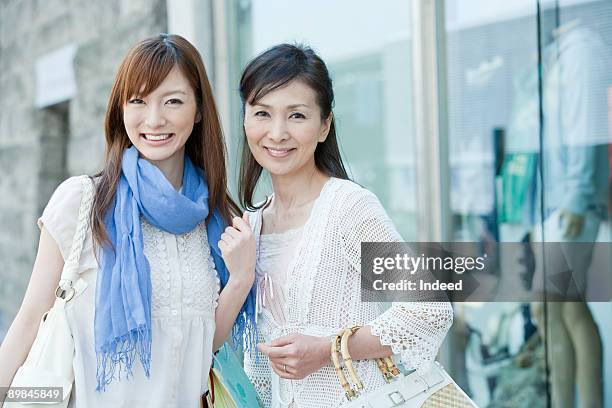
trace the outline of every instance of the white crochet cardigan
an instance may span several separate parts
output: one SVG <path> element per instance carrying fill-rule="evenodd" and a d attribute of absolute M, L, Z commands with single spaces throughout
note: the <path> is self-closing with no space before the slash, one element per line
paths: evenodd
<path fill-rule="evenodd" d="M 390 346 L 398 359 L 407 367 L 427 371 L 452 323 L 453 313 L 449 302 L 428 302 L 394 303 L 385 311 L 385 304 L 360 302 L 360 256 L 361 242 L 388 242 L 402 240 L 376 196 L 369 191 L 350 181 L 331 178 L 324 186 L 312 209 L 311 215 L 303 229 L 303 234 L 287 271 L 285 286 L 286 301 L 285 308 L 286 323 L 280 326 L 275 323 L 269 311 L 264 308 L 258 318 L 259 342 L 268 341 L 287 334 L 296 333 L 319 336 L 330 336 L 345 328 L 357 325 L 370 325 L 373 334 L 379 337 L 381 344 Z M 281 401 L 287 403 L 293 400 L 296 407 L 337 407 L 345 401 L 344 394 L 331 364 L 299 381 L 272 381 L 272 373 L 266 356 L 257 352 L 258 356 L 245 354 L 245 369 L 265 405 L 270 407 L 273 394 L 280 395 Z M 370 390 L 380 387 L 385 383 L 374 360 L 355 361 L 355 367 L 366 388 Z M 249 215 L 258 241 L 261 228 L 261 209 Z M 265 271 L 258 270 L 258 280 Z"/>

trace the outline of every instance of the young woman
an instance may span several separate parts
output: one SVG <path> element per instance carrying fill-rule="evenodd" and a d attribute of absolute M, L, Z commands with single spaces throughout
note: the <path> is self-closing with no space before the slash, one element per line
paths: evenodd
<path fill-rule="evenodd" d="M 332 84 L 324 62 L 308 47 L 281 44 L 266 51 L 247 64 L 241 79 L 240 88 L 244 111 L 245 146 L 242 158 L 240 198 L 245 206 L 253 211 L 250 216 L 257 243 L 257 262 L 259 355 L 246 353 L 245 368 L 266 406 L 337 407 L 346 400 L 330 361 L 330 337 L 349 326 L 364 325 L 350 338 L 349 350 L 359 374 L 369 391 L 386 384 L 373 359 L 396 354 L 406 367 L 426 371 L 433 360 L 452 322 L 452 309 L 447 302 L 417 303 L 397 303 L 385 311 L 380 303 L 360 302 L 360 244 L 364 241 L 402 241 L 375 195 L 349 180 L 339 153 L 332 110 L 333 98 Z M 274 194 L 261 205 L 253 205 L 253 193 L 264 168 L 270 174 Z"/>
<path fill-rule="evenodd" d="M 240 312 L 235 332 L 240 335 L 253 324 L 254 304 L 253 289 L 255 257 L 236 256 L 241 252 L 254 253 L 255 243 L 248 221 L 234 215 L 238 210 L 227 193 L 223 138 L 211 90 L 200 55 L 191 44 L 179 36 L 163 34 L 143 41 L 130 50 L 120 67 L 111 94 L 105 121 L 106 155 L 103 171 L 93 178 L 95 191 L 90 230 L 80 259 L 79 276 L 86 284 L 68 304 L 67 312 L 76 348 L 74 359 L 75 382 L 71 397 L 75 407 L 198 407 L 201 394 L 206 391 L 213 351 L 222 345 Z M 83 189 L 81 178 L 70 178 L 58 187 L 39 221 L 41 238 L 32 276 L 22 306 L 0 349 L 1 385 L 8 385 L 30 349 L 42 314 L 51 306 L 65 259 L 70 250 Z M 234 225 L 223 232 L 227 223 Z"/>

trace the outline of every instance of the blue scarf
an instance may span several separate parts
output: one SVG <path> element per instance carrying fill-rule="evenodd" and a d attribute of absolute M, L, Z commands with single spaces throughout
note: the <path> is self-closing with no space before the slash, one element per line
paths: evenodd
<path fill-rule="evenodd" d="M 196 168 L 185 154 L 182 193 L 177 192 L 159 169 L 140 157 L 135 147 L 129 147 L 123 154 L 121 175 L 114 200 L 106 214 L 104 221 L 107 233 L 112 246 L 104 245 L 101 251 L 101 262 L 97 277 L 94 329 L 97 364 L 97 391 L 104 391 L 114 378 L 120 379 L 122 370 L 126 378 L 131 377 L 135 356 L 139 357 L 146 376 L 150 377 L 151 343 L 151 291 L 150 266 L 144 254 L 140 216 L 156 227 L 172 234 L 181 234 L 191 231 L 208 216 L 208 186 L 202 171 Z M 234 345 L 242 345 L 242 339 L 246 339 L 247 350 L 254 348 L 256 335 L 255 312 L 255 284 L 236 320 L 233 330 Z M 208 240 L 216 269 L 223 288 L 227 283 L 229 275 L 217 244 L 226 224 L 215 208 L 207 226 Z"/>

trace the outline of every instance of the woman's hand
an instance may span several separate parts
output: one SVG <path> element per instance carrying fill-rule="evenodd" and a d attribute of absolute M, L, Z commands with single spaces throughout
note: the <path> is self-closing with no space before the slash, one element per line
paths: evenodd
<path fill-rule="evenodd" d="M 227 227 L 218 244 L 224 261 L 229 272 L 229 279 L 220 294 L 214 320 L 216 325 L 213 342 L 213 351 L 221 347 L 226 340 L 234 324 L 238 314 L 253 285 L 255 277 L 255 262 L 256 254 L 255 239 L 248 221 L 248 217 L 246 213 L 241 217 L 233 217 L 232 226 Z"/>
<path fill-rule="evenodd" d="M 317 371 L 330 362 L 330 339 L 326 337 L 318 337 L 295 333 L 278 338 L 268 343 L 262 343 L 258 344 L 259 350 L 269 357 L 271 367 L 281 378 L 295 380 L 300 380 L 312 373 Z"/>
<path fill-rule="evenodd" d="M 225 263 L 230 274 L 230 282 L 245 285 L 249 288 L 253 285 L 255 277 L 256 248 L 255 239 L 249 222 L 247 213 L 245 212 L 242 218 L 238 217 L 234 217 L 232 221 L 232 226 L 228 226 L 225 231 L 221 236 L 218 244 Z"/>

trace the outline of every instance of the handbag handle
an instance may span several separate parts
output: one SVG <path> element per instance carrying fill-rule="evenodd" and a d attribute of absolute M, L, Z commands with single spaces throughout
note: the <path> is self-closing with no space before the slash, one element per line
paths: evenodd
<path fill-rule="evenodd" d="M 333 363 L 336 373 L 339 379 L 341 385 L 345 392 L 346 399 L 350 401 L 356 394 L 349 384 L 342 367 L 340 361 L 341 335 L 342 337 L 343 332 L 341 332 L 332 339 L 331 344 L 331 359 Z"/>
<path fill-rule="evenodd" d="M 78 267 L 80 258 L 89 227 L 89 218 L 93 202 L 94 195 L 93 182 L 87 175 L 81 177 L 81 181 L 83 189 L 79 210 L 76 228 L 71 247 L 70 253 L 64 265 L 58 286 L 55 292 L 55 297 L 63 299 L 67 302 L 72 299 L 75 293 L 73 283 L 78 277 Z"/>
<path fill-rule="evenodd" d="M 340 348 L 342 357 L 345 363 L 350 376 L 353 383 L 356 387 L 358 391 L 363 389 L 363 384 L 357 375 L 353 367 L 352 358 L 349 353 L 348 348 L 348 338 L 355 332 L 359 329 L 359 326 L 354 326 L 354 327 L 346 329 L 343 331 L 341 339 L 341 344 Z"/>
<path fill-rule="evenodd" d="M 342 331 L 332 340 L 331 353 L 332 361 L 337 375 L 344 390 L 346 396 L 349 401 L 358 395 L 359 391 L 363 390 L 364 386 L 354 368 L 350 354 L 348 350 L 348 338 L 361 328 L 361 326 L 353 326 Z M 392 357 L 376 358 L 377 366 L 383 375 L 386 381 L 389 382 L 401 373 L 393 361 Z M 344 361 L 351 380 L 355 385 L 357 389 L 356 391 L 349 385 L 339 361 L 338 353 L 339 351 Z"/>

